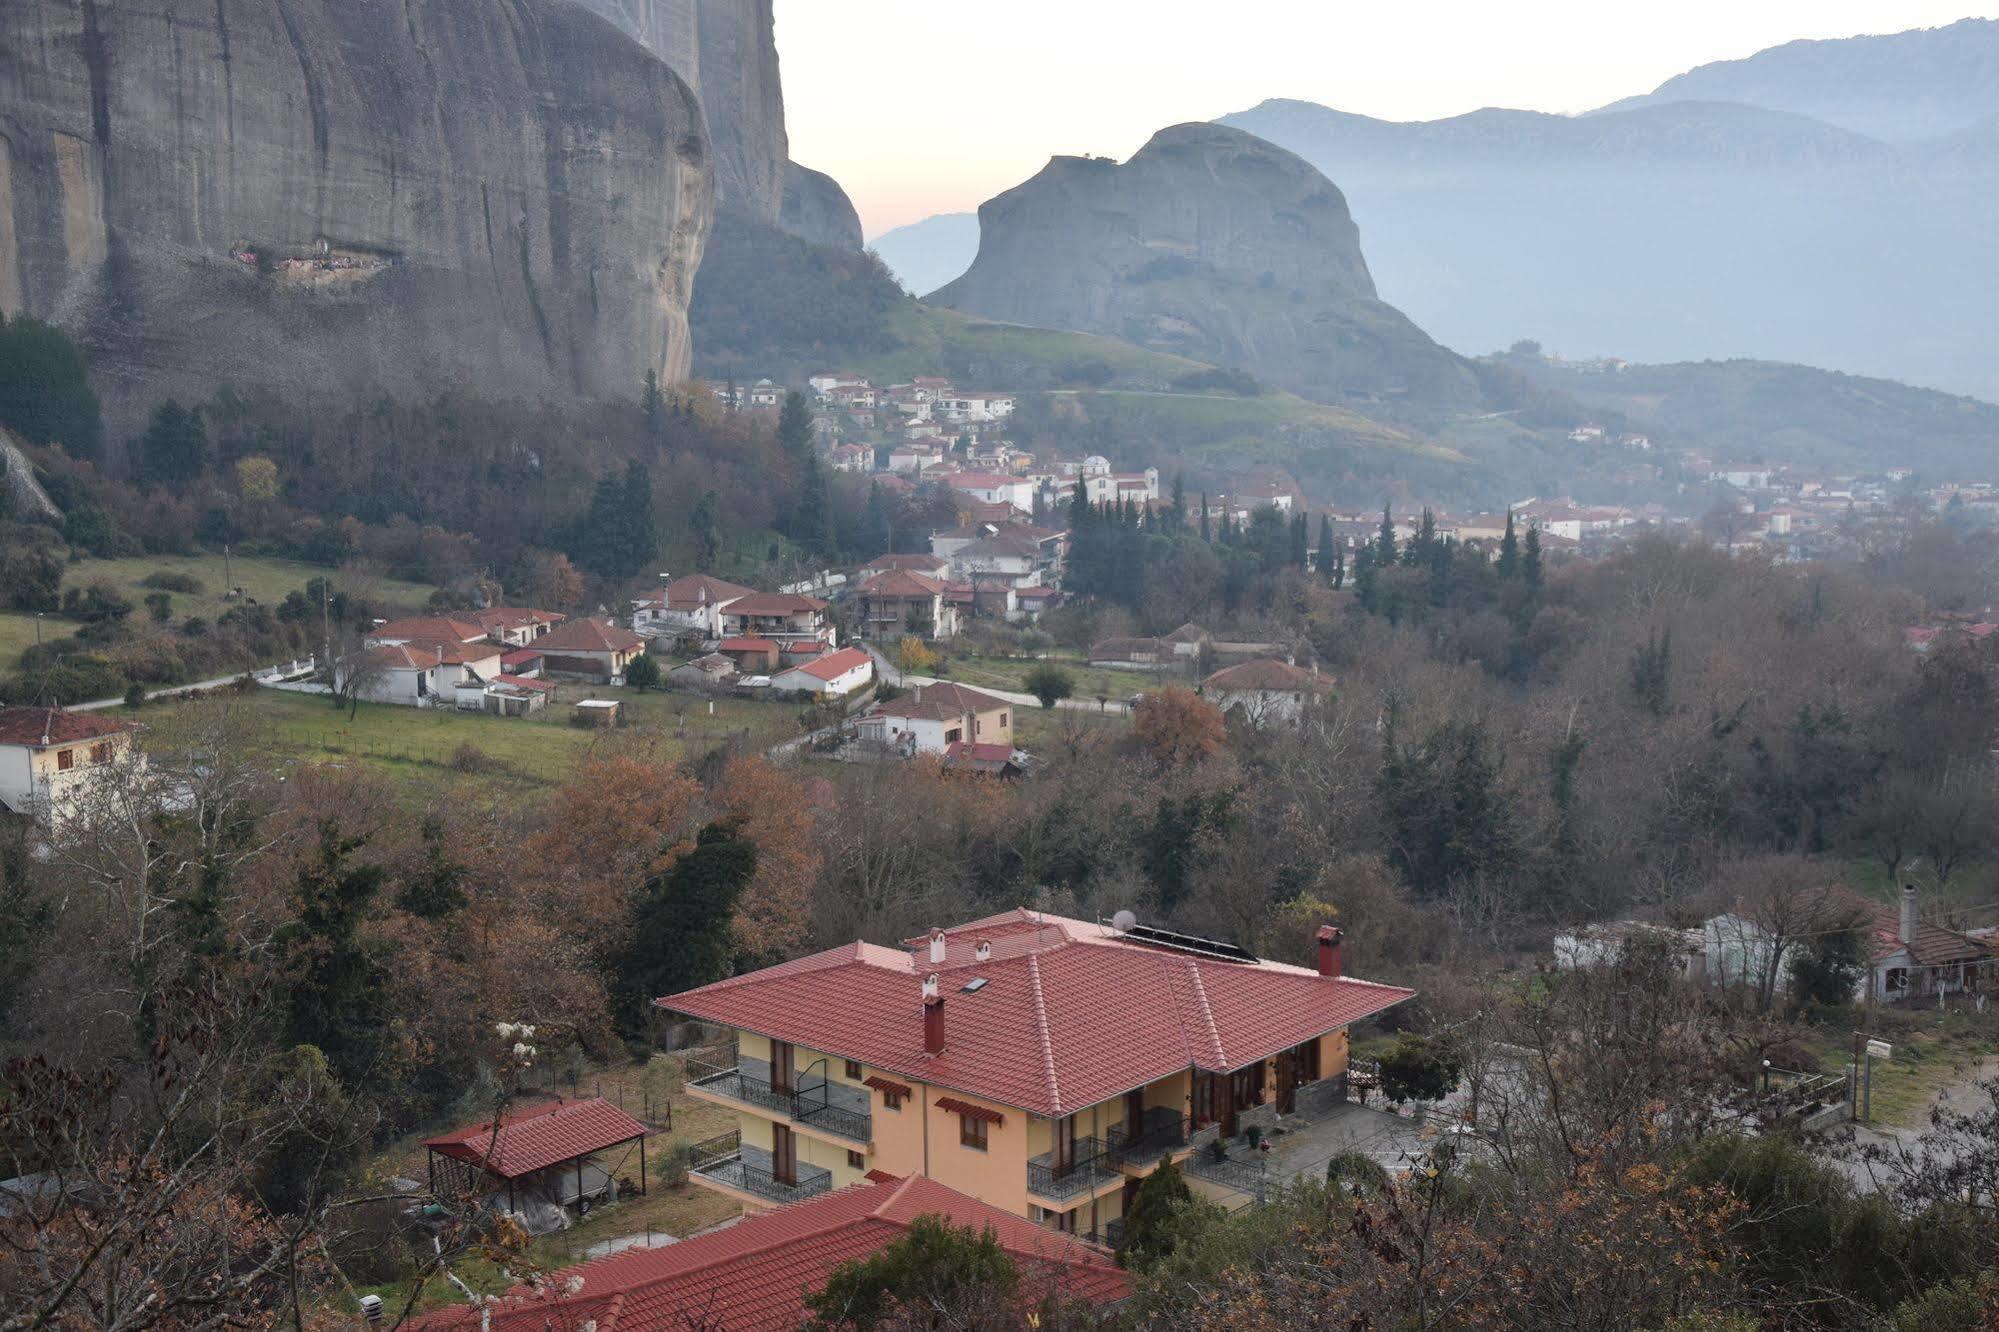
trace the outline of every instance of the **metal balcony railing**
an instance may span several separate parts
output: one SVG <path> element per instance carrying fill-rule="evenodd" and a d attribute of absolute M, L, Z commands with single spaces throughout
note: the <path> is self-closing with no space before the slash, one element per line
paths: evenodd
<path fill-rule="evenodd" d="M 1102 1185 L 1121 1178 L 1111 1167 L 1103 1142 L 1095 1138 L 1081 1138 L 1074 1141 L 1072 1159 L 1065 1165 L 1057 1167 L 1053 1151 L 1030 1158 L 1028 1162 L 1028 1192 L 1038 1197 L 1059 1200 L 1087 1193 Z"/>
<path fill-rule="evenodd" d="M 733 1152 L 712 1158 L 694 1167 L 690 1174 L 779 1203 L 797 1201 L 830 1191 L 831 1171 L 801 1163 L 795 1167 L 792 1181 L 780 1180 L 775 1173 L 770 1153 L 757 1148 L 740 1146 Z"/>
<path fill-rule="evenodd" d="M 1146 1112 L 1135 1133 L 1126 1125 L 1115 1125 L 1105 1133 L 1106 1150 L 1116 1164 L 1137 1166 L 1151 1164 L 1187 1147 L 1190 1126 L 1185 1117 L 1166 1107 L 1154 1107 Z"/>
<path fill-rule="evenodd" d="M 871 1140 L 871 1114 L 833 1104 L 825 1081 L 792 1092 L 774 1089 L 769 1079 L 746 1067 L 727 1069 L 691 1080 L 687 1086 L 705 1090 L 726 1098 L 784 1115 L 798 1122 L 862 1144 Z"/>
<path fill-rule="evenodd" d="M 1267 1171 L 1261 1151 L 1241 1149 L 1226 1155 L 1217 1155 L 1213 1149 L 1218 1141 L 1196 1150 L 1187 1158 L 1182 1168 L 1188 1173 L 1261 1202 L 1265 1199 L 1267 1191 Z"/>

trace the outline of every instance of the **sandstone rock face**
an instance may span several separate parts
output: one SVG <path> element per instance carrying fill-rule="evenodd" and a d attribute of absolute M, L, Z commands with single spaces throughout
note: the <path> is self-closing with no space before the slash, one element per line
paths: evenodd
<path fill-rule="evenodd" d="M 663 60 L 694 89 L 705 114 L 714 151 L 718 201 L 768 222 L 778 221 L 784 193 L 788 146 L 774 29 L 773 0 L 575 0 L 616 24 Z"/>
<path fill-rule="evenodd" d="M 629 395 L 646 367 L 678 379 L 691 363 L 686 311 L 714 203 L 710 153 L 698 102 L 683 80 L 610 25 L 562 0 L 215 0 L 178 5 L 126 0 L 8 0 L 0 6 L 0 308 L 37 314 L 72 330 L 94 354 L 109 415 L 121 426 L 170 393 L 201 397 L 223 383 L 292 392 L 432 392 L 451 385 L 504 396 Z"/>
<path fill-rule="evenodd" d="M 1303 160 L 1247 133 L 1211 124 L 1188 124 L 1161 130 L 1128 163 L 1058 156 L 1035 177 L 981 206 L 979 255 L 967 272 L 929 300 L 997 320 L 1118 336 L 1147 347 L 1241 369 L 1302 394 L 1328 401 L 1352 393 L 1402 394 L 1430 402 L 1470 402 L 1479 396 L 1475 378 L 1463 363 L 1377 297 L 1345 199 L 1333 183 Z"/>
<path fill-rule="evenodd" d="M 784 179 L 783 202 L 778 224 L 787 232 L 811 243 L 842 250 L 857 251 L 863 248 L 863 233 L 856 209 L 842 187 L 830 176 L 793 162 L 787 164 Z"/>

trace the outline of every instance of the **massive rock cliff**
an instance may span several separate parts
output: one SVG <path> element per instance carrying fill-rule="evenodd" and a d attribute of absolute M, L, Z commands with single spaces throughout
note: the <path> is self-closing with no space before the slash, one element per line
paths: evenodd
<path fill-rule="evenodd" d="M 774 28 L 773 0 L 575 0 L 580 4 L 610 20 L 662 59 L 694 89 L 705 114 L 714 151 L 718 201 L 770 223 L 779 219 L 788 149 Z"/>
<path fill-rule="evenodd" d="M 686 311 L 714 203 L 709 149 L 698 104 L 684 81 L 609 24 L 561 0 L 217 0 L 172 6 L 128 0 L 6 0 L 0 7 L 0 310 L 32 312 L 69 328 L 93 351 L 113 420 L 125 421 L 168 393 L 202 395 L 222 383 L 293 391 L 433 391 L 448 384 L 508 395 L 627 395 L 645 367 L 678 378 L 690 364 Z"/>
<path fill-rule="evenodd" d="M 863 249 L 863 233 L 856 209 L 840 185 L 829 175 L 791 162 L 786 167 L 780 225 L 786 231 L 813 244 L 850 251 Z"/>
<path fill-rule="evenodd" d="M 981 206 L 979 255 L 968 272 L 930 297 L 931 301 L 997 320 L 1114 335 L 1150 348 L 1243 369 L 1302 394 L 1328 400 L 1352 393 L 1404 394 L 1426 402 L 1468 402 L 1480 393 L 1470 369 L 1377 297 L 1345 199 L 1332 183 L 1302 159 L 1241 131 L 1204 123 L 1163 129 L 1127 162 L 1058 156 L 1037 176 Z"/>

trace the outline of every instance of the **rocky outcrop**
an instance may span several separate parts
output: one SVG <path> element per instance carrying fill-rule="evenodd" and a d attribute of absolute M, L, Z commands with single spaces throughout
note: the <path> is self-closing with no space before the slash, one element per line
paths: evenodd
<path fill-rule="evenodd" d="M 35 476 L 33 466 L 21 446 L 19 439 L 5 427 L 0 427 L 0 517 L 11 517 L 19 521 L 61 524 L 64 516 Z"/>
<path fill-rule="evenodd" d="M 793 162 L 786 165 L 782 209 L 778 223 L 786 231 L 813 244 L 857 252 L 863 245 L 863 233 L 856 209 L 842 187 L 830 176 Z"/>
<path fill-rule="evenodd" d="M 575 0 L 632 35 L 678 73 L 694 89 L 705 114 L 714 151 L 718 201 L 767 222 L 778 221 L 785 193 L 788 144 L 774 30 L 773 0 Z"/>
<path fill-rule="evenodd" d="M 1090 158 L 1057 157 L 1037 176 L 981 206 L 979 255 L 968 272 L 930 297 L 931 301 L 997 320 L 1114 335 L 1147 347 L 1233 367 L 1323 401 L 1355 394 L 1403 395 L 1426 402 L 1472 402 L 1480 394 L 1472 371 L 1378 297 L 1344 198 L 1332 182 L 1297 156 L 1241 131 L 1204 123 L 1163 129 L 1126 163 Z"/>
<path fill-rule="evenodd" d="M 125 421 L 169 393 L 203 395 L 223 383 L 290 391 L 432 391 L 452 385 L 510 396 L 628 394 L 646 367 L 678 379 L 690 365 L 686 312 L 714 201 L 710 154 L 699 106 L 687 84 L 612 26 L 562 0 L 217 0 L 174 6 L 127 0 L 8 0 L 0 6 L 0 306 L 58 322 L 90 348 L 113 421 Z"/>

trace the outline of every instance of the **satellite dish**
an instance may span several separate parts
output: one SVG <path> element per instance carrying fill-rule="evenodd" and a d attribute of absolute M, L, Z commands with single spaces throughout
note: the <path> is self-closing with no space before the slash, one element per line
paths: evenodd
<path fill-rule="evenodd" d="M 1115 913 L 1111 921 L 1113 929 L 1119 932 L 1128 932 L 1136 926 L 1137 918 L 1134 912 L 1127 909 Z"/>

